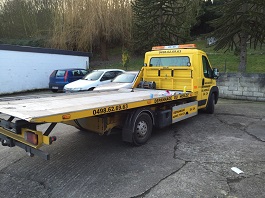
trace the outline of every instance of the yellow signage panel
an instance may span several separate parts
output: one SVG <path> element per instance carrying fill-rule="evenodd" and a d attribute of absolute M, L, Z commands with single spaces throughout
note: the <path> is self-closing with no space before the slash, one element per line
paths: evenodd
<path fill-rule="evenodd" d="M 173 107 L 172 112 L 172 123 L 174 123 L 185 119 L 193 116 L 197 115 L 198 111 L 198 103 L 196 100 L 195 102 L 185 103 L 187 104 L 180 105 Z"/>

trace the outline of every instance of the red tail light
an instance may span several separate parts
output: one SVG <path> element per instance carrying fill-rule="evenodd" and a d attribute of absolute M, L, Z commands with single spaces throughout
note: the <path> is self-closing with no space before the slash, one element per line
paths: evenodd
<path fill-rule="evenodd" d="M 38 145 L 38 135 L 32 132 L 27 132 L 26 131 L 25 136 L 26 141 L 27 141 L 32 144 L 37 145 Z"/>
<path fill-rule="evenodd" d="M 64 78 L 65 83 L 67 80 L 68 75 L 68 71 L 66 71 Z"/>

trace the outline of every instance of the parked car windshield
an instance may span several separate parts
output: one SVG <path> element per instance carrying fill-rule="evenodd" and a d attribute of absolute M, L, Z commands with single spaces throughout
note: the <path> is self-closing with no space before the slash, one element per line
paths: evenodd
<path fill-rule="evenodd" d="M 93 80 L 98 80 L 100 77 L 104 72 L 102 71 L 92 71 L 92 72 L 86 75 L 83 79 L 88 80 L 90 80 L 95 81 Z"/>
<path fill-rule="evenodd" d="M 119 83 L 129 83 L 133 82 L 134 79 L 136 74 L 121 74 L 115 78 L 112 82 Z"/>

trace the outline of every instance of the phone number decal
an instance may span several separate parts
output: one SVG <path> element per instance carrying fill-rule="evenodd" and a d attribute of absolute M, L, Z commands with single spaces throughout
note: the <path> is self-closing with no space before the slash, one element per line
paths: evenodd
<path fill-rule="evenodd" d="M 128 109 L 128 104 L 122 104 L 124 105 L 119 105 L 106 107 L 100 108 L 93 110 L 93 115 L 99 115 L 107 113 L 111 113 L 112 112 L 124 110 Z"/>

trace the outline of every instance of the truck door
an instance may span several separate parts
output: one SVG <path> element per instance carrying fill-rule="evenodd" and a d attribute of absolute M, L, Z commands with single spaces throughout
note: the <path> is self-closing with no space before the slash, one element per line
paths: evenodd
<path fill-rule="evenodd" d="M 206 105 L 206 101 L 207 101 L 209 95 L 210 89 L 213 83 L 213 72 L 207 57 L 203 55 L 202 56 L 202 64 L 203 74 L 202 79 L 201 98 L 201 100 L 202 98 L 200 107 Z"/>

